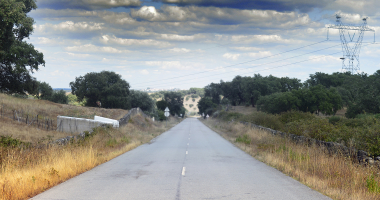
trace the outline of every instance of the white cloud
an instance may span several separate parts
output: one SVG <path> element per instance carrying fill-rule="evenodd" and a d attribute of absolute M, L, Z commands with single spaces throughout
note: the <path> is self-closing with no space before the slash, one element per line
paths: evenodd
<path fill-rule="evenodd" d="M 169 49 L 169 51 L 177 53 L 188 53 L 192 50 L 184 48 L 183 48 L 172 48 L 174 49 Z"/>
<path fill-rule="evenodd" d="M 66 21 L 58 24 L 49 24 L 49 23 L 42 25 L 34 25 L 34 29 L 39 32 L 52 31 L 52 30 L 57 31 L 68 31 L 72 32 L 87 31 L 98 31 L 103 29 L 103 27 L 104 23 L 84 22 L 79 22 L 75 23 L 71 21 Z"/>
<path fill-rule="evenodd" d="M 42 7 L 46 7 L 50 8 L 59 9 L 71 8 L 76 9 L 91 9 L 89 10 L 98 9 L 104 9 L 122 7 L 140 6 L 142 1 L 138 0 L 38 0 L 38 5 Z"/>
<path fill-rule="evenodd" d="M 257 51 L 261 49 L 262 48 L 254 47 L 233 47 L 231 48 L 236 50 L 243 51 Z"/>
<path fill-rule="evenodd" d="M 274 55 L 269 51 L 260 51 L 256 53 L 249 53 L 247 54 L 251 57 L 266 57 Z"/>
<path fill-rule="evenodd" d="M 326 63 L 330 64 L 339 62 L 340 63 L 341 61 L 339 57 L 337 57 L 329 55 L 330 56 L 310 56 L 309 59 L 313 62 L 322 63 Z"/>
<path fill-rule="evenodd" d="M 198 63 L 186 63 L 184 64 L 179 61 L 146 61 L 145 64 L 149 66 L 157 66 L 161 68 L 163 70 L 199 70 L 204 68 L 204 66 L 202 64 Z"/>
<path fill-rule="evenodd" d="M 154 46 L 163 48 L 167 47 L 172 46 L 171 44 L 167 42 L 163 42 L 155 40 L 149 39 L 140 39 L 142 40 L 134 39 L 128 39 L 118 38 L 114 36 L 104 35 L 100 38 L 100 41 L 105 44 L 121 45 L 126 46 L 133 46 L 131 45 L 138 46 Z"/>
<path fill-rule="evenodd" d="M 143 70 L 141 70 L 140 73 L 144 75 L 148 75 L 149 73 L 149 71 L 145 69 Z"/>
<path fill-rule="evenodd" d="M 237 60 L 240 56 L 240 54 L 236 54 L 226 53 L 223 55 L 224 58 L 233 60 Z"/>
<path fill-rule="evenodd" d="M 73 52 L 84 52 L 101 53 L 106 53 L 115 54 L 124 53 L 128 53 L 131 51 L 123 50 L 119 50 L 115 48 L 111 47 L 102 47 L 96 46 L 92 44 L 88 44 L 79 46 L 66 47 L 65 50 Z"/>

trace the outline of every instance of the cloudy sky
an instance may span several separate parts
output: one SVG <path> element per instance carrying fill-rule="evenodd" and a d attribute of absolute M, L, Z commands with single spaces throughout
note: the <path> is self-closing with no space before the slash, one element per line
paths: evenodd
<path fill-rule="evenodd" d="M 29 40 L 39 51 L 44 53 L 46 65 L 33 75 L 39 80 L 47 82 L 54 88 L 69 88 L 69 82 L 74 81 L 75 77 L 82 76 L 89 72 L 113 71 L 119 74 L 130 83 L 132 89 L 157 88 L 176 88 L 187 89 L 191 87 L 203 87 L 211 82 L 230 81 L 237 75 L 250 76 L 256 73 L 266 76 L 271 74 L 280 77 L 288 76 L 306 80 L 310 74 L 317 72 L 331 73 L 341 71 L 342 65 L 341 59 L 342 54 L 338 31 L 330 30 L 327 41 L 327 26 L 335 24 L 335 15 L 340 14 L 343 23 L 359 25 L 363 23 L 362 18 L 368 17 L 368 26 L 378 32 L 380 28 L 380 1 L 374 0 L 211 0 L 37 0 L 38 8 L 29 14 L 35 19 L 34 31 Z M 380 45 L 372 44 L 375 35 L 371 32 L 365 32 L 360 55 L 360 67 L 362 72 L 371 74 L 380 68 L 379 55 Z M 351 38 L 359 35 L 351 33 Z"/>

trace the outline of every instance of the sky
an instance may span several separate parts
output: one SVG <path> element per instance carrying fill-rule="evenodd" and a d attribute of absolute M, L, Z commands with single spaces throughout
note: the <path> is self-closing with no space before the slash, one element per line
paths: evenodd
<path fill-rule="evenodd" d="M 336 15 L 341 16 L 342 24 L 361 25 L 365 16 L 369 27 L 377 33 L 380 29 L 380 1 L 374 0 L 216 0 L 37 0 L 38 8 L 28 14 L 35 19 L 34 31 L 29 40 L 37 50 L 43 53 L 46 65 L 33 74 L 39 81 L 47 82 L 54 88 L 69 88 L 69 83 L 90 72 L 112 71 L 122 76 L 130 85 L 132 89 L 160 88 L 165 89 L 175 88 L 186 89 L 193 87 L 203 87 L 213 82 L 230 81 L 236 76 L 252 76 L 256 74 L 295 78 L 305 81 L 314 72 L 334 73 L 343 71 L 341 58 L 343 54 L 338 30 L 326 28 L 336 23 Z M 373 42 L 378 40 L 373 32 L 365 32 L 360 52 L 360 72 L 371 74 L 380 69 L 379 55 L 380 45 Z M 346 40 L 354 40 L 349 44 L 352 48 L 359 34 L 350 31 L 350 36 L 346 35 Z"/>

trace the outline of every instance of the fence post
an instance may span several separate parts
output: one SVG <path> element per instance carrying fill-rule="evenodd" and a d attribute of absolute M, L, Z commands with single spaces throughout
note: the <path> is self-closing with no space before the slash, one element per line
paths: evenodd
<path fill-rule="evenodd" d="M 26 124 L 28 124 L 28 114 L 26 117 Z"/>
<path fill-rule="evenodd" d="M 3 111 L 3 104 L 1 104 L 1 118 L 3 114 L 2 115 Z"/>

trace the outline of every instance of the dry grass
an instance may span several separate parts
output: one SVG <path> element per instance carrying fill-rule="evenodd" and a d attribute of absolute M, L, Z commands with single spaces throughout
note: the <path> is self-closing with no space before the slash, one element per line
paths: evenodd
<path fill-rule="evenodd" d="M 41 128 L 39 129 L 35 126 L 28 126 L 24 121 L 20 122 L 14 121 L 8 117 L 13 117 L 12 110 L 17 110 L 20 118 L 22 114 L 18 111 L 24 112 L 23 118 L 29 115 L 29 121 L 38 114 L 40 122 L 45 118 L 52 119 L 53 127 L 56 127 L 56 120 L 58 115 L 65 116 L 70 116 L 93 119 L 94 115 L 105 117 L 118 120 L 128 113 L 128 110 L 118 109 L 109 109 L 90 107 L 84 107 L 61 104 L 59 104 L 44 100 L 24 99 L 17 98 L 0 93 L 0 110 L 1 108 L 3 117 L 0 117 L 0 136 L 11 136 L 24 142 L 39 143 L 62 138 L 72 134 L 53 131 L 46 131 Z"/>
<path fill-rule="evenodd" d="M 21 140 L 21 141 L 35 144 L 38 143 L 44 143 L 53 140 L 59 139 L 65 137 L 70 136 L 73 134 L 55 131 L 47 131 L 43 129 L 39 129 L 35 127 L 28 126 L 23 123 L 18 122 L 8 118 L 0 118 L 0 135 L 3 136 L 10 136 L 13 138 Z"/>
<path fill-rule="evenodd" d="M 193 103 L 191 96 L 192 95 L 187 95 L 184 97 L 184 101 L 183 104 L 186 110 L 188 110 L 190 112 L 194 112 L 198 113 L 199 112 L 198 105 L 197 107 L 199 100 L 200 102 L 201 97 L 195 98 L 195 100 Z M 188 105 L 193 104 L 193 107 L 189 108 L 191 107 Z M 190 97 L 189 98 L 186 102 L 186 97 Z"/>
<path fill-rule="evenodd" d="M 233 112 L 237 112 L 245 115 L 255 113 L 253 112 L 257 112 L 257 108 L 256 107 L 248 106 L 230 106 L 230 111 Z"/>
<path fill-rule="evenodd" d="M 132 122 L 125 126 L 119 129 L 105 128 L 97 128 L 93 136 L 88 137 L 86 140 L 77 142 L 66 146 L 56 146 L 46 149 L 38 149 L 34 148 L 30 149 L 14 148 L 0 148 L 1 167 L 0 182 L 0 199 L 26 199 L 34 196 L 44 191 L 53 186 L 73 177 L 126 152 L 144 143 L 148 142 L 155 137 L 172 127 L 180 121 L 172 118 L 167 129 L 164 123 L 156 122 L 152 122 L 139 115 L 132 118 Z"/>
<path fill-rule="evenodd" d="M 91 107 L 83 107 L 64 104 L 59 104 L 48 101 L 43 100 L 27 99 L 16 98 L 5 94 L 0 93 L 0 106 L 2 105 L 8 110 L 15 110 L 22 111 L 31 115 L 41 115 L 48 118 L 52 119 L 56 119 L 57 115 L 66 116 L 75 116 L 83 118 L 91 118 L 95 115 L 118 120 L 128 113 L 128 110 L 118 109 L 110 109 Z"/>
<path fill-rule="evenodd" d="M 365 166 L 353 163 L 350 159 L 335 155 L 332 156 L 325 153 L 324 149 L 320 147 L 309 147 L 294 143 L 288 140 L 278 136 L 274 136 L 264 131 L 250 128 L 241 124 L 233 123 L 228 124 L 226 123 L 210 119 L 203 122 L 240 148 L 264 163 L 274 167 L 304 184 L 334 199 L 356 200 L 371 200 L 380 199 L 380 180 L 378 168 Z"/>

